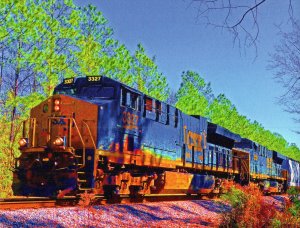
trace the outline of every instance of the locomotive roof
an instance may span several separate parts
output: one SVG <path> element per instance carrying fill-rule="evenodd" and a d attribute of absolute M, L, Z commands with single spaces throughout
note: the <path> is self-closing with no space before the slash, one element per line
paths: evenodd
<path fill-rule="evenodd" d="M 246 138 L 241 138 L 240 145 L 239 142 L 238 143 L 237 141 L 238 145 L 250 146 L 248 147 L 252 148 L 252 146 L 257 147 L 259 146 L 265 148 L 273 154 L 272 156 L 274 160 L 281 160 L 281 161 L 286 159 L 287 157 L 278 152 L 273 150 L 269 150 L 267 147 L 263 146 L 262 145 L 251 140 Z"/>
<path fill-rule="evenodd" d="M 279 160 L 280 161 L 285 160 L 287 157 L 283 155 L 276 151 L 272 150 L 273 154 L 273 159 L 277 161 Z"/>
<path fill-rule="evenodd" d="M 215 124 L 208 122 L 208 132 L 212 134 L 219 135 L 219 136 L 227 138 L 227 139 L 232 140 L 236 142 L 240 142 L 241 140 L 241 139 L 240 135 L 236 134 L 225 128 L 220 126 L 220 125 Z"/>
<path fill-rule="evenodd" d="M 79 88 L 87 86 L 104 84 L 109 85 L 120 85 L 130 91 L 141 95 L 143 94 L 142 92 L 127 85 L 122 82 L 119 81 L 105 76 L 88 76 L 84 77 L 68 78 L 71 79 L 72 79 L 72 83 L 65 83 L 65 80 L 69 80 L 68 79 L 64 79 L 62 83 L 61 83 L 55 87 L 55 91 L 58 90 L 62 89 L 75 88 Z M 92 82 L 88 80 L 89 77 L 102 78 L 98 81 L 92 81 Z M 152 97 L 146 94 L 144 94 L 148 97 L 155 99 L 155 98 Z"/>
<path fill-rule="evenodd" d="M 79 87 L 91 85 L 96 84 L 103 84 L 101 83 L 110 84 L 123 84 L 113 79 L 103 76 L 85 76 L 87 77 L 68 78 L 64 79 L 63 82 L 56 86 L 55 90 L 57 89 L 61 89 L 73 87 Z M 94 80 L 93 81 L 89 81 L 89 78 L 94 78 Z"/>
<path fill-rule="evenodd" d="M 223 146 L 230 148 L 232 148 L 234 144 L 234 142 L 240 142 L 241 138 L 240 135 L 234 133 L 223 127 L 219 126 L 219 125 L 208 122 L 208 126 L 207 131 L 208 131 L 207 138 L 208 142 Z"/>

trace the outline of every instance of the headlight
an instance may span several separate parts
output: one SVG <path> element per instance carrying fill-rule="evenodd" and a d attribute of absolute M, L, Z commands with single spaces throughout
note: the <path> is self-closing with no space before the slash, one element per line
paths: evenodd
<path fill-rule="evenodd" d="M 63 138 L 59 137 L 58 137 L 54 140 L 53 144 L 56 146 L 63 146 L 64 145 L 64 141 Z"/>
<path fill-rule="evenodd" d="M 61 100 L 59 99 L 54 99 L 53 104 L 54 105 L 53 108 L 55 112 L 61 111 L 60 110 Z"/>
<path fill-rule="evenodd" d="M 19 141 L 19 143 L 20 147 L 24 147 L 27 146 L 27 139 L 25 138 L 21 138 Z"/>
<path fill-rule="evenodd" d="M 60 110 L 60 106 L 59 105 L 55 105 L 54 107 L 54 111 L 57 112 Z"/>
<path fill-rule="evenodd" d="M 60 104 L 60 100 L 59 99 L 55 99 L 54 102 L 55 105 L 59 105 Z"/>

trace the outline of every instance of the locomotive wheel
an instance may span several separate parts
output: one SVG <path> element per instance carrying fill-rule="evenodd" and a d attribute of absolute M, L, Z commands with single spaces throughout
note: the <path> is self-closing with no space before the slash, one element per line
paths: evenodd
<path fill-rule="evenodd" d="M 104 193 L 104 197 L 108 199 L 115 199 L 120 198 L 120 194 L 119 193 L 120 189 L 119 186 L 103 186 Z"/>
<path fill-rule="evenodd" d="M 140 191 L 144 189 L 143 188 L 142 186 L 130 186 L 130 197 L 132 198 L 136 198 L 134 199 L 144 197 L 145 194 L 141 194 Z"/>

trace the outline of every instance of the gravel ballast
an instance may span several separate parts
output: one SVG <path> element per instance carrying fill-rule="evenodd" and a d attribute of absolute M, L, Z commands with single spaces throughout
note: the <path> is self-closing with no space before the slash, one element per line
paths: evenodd
<path fill-rule="evenodd" d="M 225 214 L 231 211 L 231 207 L 227 204 L 220 200 L 193 200 L 191 201 L 157 202 L 151 203 L 127 204 L 101 205 L 84 207 L 80 206 L 74 207 L 64 207 L 36 209 L 0 210 L 0 227 L 50 227 L 69 228 L 86 227 L 90 228 L 95 227 L 181 227 L 218 227 L 222 222 Z M 288 198 L 287 196 L 264 196 L 264 201 L 268 204 L 273 205 L 278 211 L 282 211 L 284 205 Z"/>
<path fill-rule="evenodd" d="M 73 207 L 55 208 L 33 209 L 21 209 L 12 211 L 4 210 L 0 211 L 0 227 L 133 227 L 198 227 L 217 227 L 222 221 L 224 213 L 230 211 L 230 206 L 220 201 L 198 200 L 192 201 L 160 202 L 151 203 L 122 205 L 102 205 L 86 207 Z"/>

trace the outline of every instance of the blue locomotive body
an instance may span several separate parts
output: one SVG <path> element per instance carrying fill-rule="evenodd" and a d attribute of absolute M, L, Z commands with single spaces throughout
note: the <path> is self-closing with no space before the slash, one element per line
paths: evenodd
<path fill-rule="evenodd" d="M 250 180 L 261 181 L 269 181 L 273 187 L 273 182 L 284 185 L 299 185 L 299 163 L 291 160 L 274 151 L 270 151 L 263 147 L 247 139 L 242 139 L 237 135 L 222 127 L 208 122 L 204 117 L 187 115 L 171 105 L 153 98 L 112 79 L 98 76 L 90 76 L 85 78 L 67 79 L 55 88 L 54 95 L 31 110 L 30 127 L 25 129 L 20 149 L 22 153 L 15 168 L 13 185 L 14 195 L 54 195 L 58 193 L 59 197 L 78 191 L 91 190 L 98 194 L 104 194 L 108 196 L 120 194 L 184 193 L 210 194 L 220 192 L 222 188 L 222 183 L 233 179 L 246 185 Z"/>

